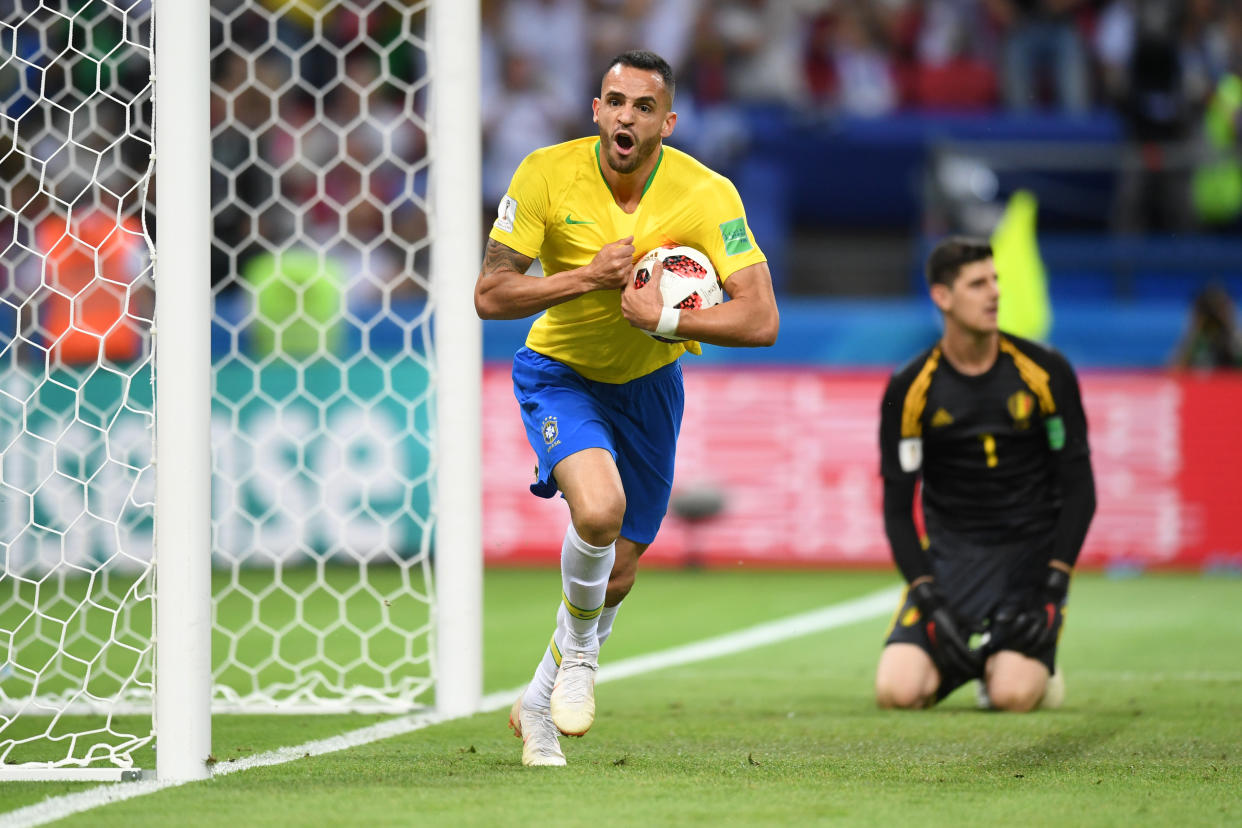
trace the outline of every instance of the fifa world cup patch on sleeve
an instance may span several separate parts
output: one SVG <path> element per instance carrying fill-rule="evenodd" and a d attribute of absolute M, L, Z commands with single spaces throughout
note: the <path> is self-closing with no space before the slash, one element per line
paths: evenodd
<path fill-rule="evenodd" d="M 903 438 L 898 445 L 898 455 L 901 469 L 908 473 L 916 471 L 921 467 L 922 455 L 922 443 L 921 438 Z"/>
<path fill-rule="evenodd" d="M 720 229 L 726 255 L 730 256 L 752 250 L 753 246 L 750 241 L 744 218 L 739 218 L 722 223 Z"/>
<path fill-rule="evenodd" d="M 502 231 L 512 233 L 514 230 L 514 224 L 518 205 L 517 201 L 507 194 L 500 201 L 494 226 Z"/>
<path fill-rule="evenodd" d="M 1050 448 L 1054 451 L 1059 451 L 1064 447 L 1066 439 L 1065 427 L 1062 417 L 1058 416 L 1046 418 L 1045 423 Z"/>

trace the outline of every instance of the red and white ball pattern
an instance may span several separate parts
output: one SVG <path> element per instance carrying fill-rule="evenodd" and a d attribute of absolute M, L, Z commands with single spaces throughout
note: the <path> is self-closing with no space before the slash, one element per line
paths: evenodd
<path fill-rule="evenodd" d="M 664 246 L 652 250 L 643 256 L 634 267 L 633 276 L 635 289 L 647 284 L 651 277 L 655 262 L 662 261 L 664 266 L 660 286 L 665 307 L 680 309 L 698 309 L 714 306 L 724 300 L 723 290 L 715 269 L 710 260 L 703 252 L 689 246 Z M 656 339 L 665 342 L 685 341 L 682 337 L 648 334 Z"/>

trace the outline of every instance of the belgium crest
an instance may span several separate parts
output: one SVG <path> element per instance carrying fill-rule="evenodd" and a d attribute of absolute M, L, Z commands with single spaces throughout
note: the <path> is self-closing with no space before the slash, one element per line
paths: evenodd
<path fill-rule="evenodd" d="M 1021 430 L 1029 427 L 1029 420 L 1035 409 L 1035 397 L 1027 391 L 1021 390 L 1011 395 L 1007 401 L 1007 409 L 1014 421 L 1015 427 Z"/>

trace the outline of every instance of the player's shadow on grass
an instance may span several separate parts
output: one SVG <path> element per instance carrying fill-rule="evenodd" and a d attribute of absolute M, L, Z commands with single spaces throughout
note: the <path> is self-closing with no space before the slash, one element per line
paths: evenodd
<path fill-rule="evenodd" d="M 1114 713 L 1094 710 L 1089 720 L 1084 717 L 1057 716 L 1052 725 L 1056 729 L 1045 733 L 1037 741 L 996 754 L 981 765 L 981 769 L 1001 773 L 1016 773 L 1048 767 L 1058 767 L 1071 760 L 1093 753 L 1094 749 L 1112 740 L 1136 720 L 1132 711 Z M 1049 714 L 1036 713 L 1032 716 L 1044 716 Z"/>

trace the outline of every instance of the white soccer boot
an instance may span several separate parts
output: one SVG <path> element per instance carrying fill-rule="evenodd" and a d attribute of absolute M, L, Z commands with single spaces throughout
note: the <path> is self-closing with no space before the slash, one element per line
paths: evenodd
<path fill-rule="evenodd" d="M 583 736 L 593 724 L 595 712 L 594 689 L 595 676 L 598 669 L 598 649 L 593 652 L 575 650 L 565 653 L 558 669 L 550 700 L 551 719 L 562 734 L 569 736 Z"/>
<path fill-rule="evenodd" d="M 976 708 L 982 710 L 989 710 L 993 709 L 991 699 L 988 693 L 986 683 L 981 679 L 975 681 L 976 687 Z"/>
<path fill-rule="evenodd" d="M 510 711 L 509 726 L 517 737 L 523 740 L 523 751 L 522 760 L 524 766 L 548 766 L 557 767 L 566 765 L 566 760 L 560 747 L 557 728 L 552 722 L 549 711 L 523 706 L 524 693 L 517 698 Z"/>
<path fill-rule="evenodd" d="M 1046 684 L 1045 692 L 1037 707 L 1046 710 L 1057 709 L 1061 707 L 1064 701 L 1066 690 L 1063 670 L 1058 666 L 1056 672 L 1051 675 Z"/>

